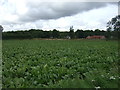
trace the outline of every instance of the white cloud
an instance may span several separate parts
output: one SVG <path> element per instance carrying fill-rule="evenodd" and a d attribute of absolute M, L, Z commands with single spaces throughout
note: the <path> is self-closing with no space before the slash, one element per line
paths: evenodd
<path fill-rule="evenodd" d="M 72 16 L 65 17 L 55 20 L 44 21 L 44 24 L 42 28 L 44 29 L 48 29 L 49 31 L 49 28 L 53 29 L 55 28 L 66 30 L 64 29 L 69 30 L 69 27 L 73 25 L 76 31 L 76 29 L 96 29 L 98 29 L 96 28 L 104 30 L 106 29 L 106 24 L 110 19 L 116 15 L 117 15 L 118 11 L 117 10 L 117 6 L 115 5 L 108 4 L 107 6 L 102 8 L 96 9 L 91 10 L 86 12 L 80 13 L 76 15 Z M 59 28 L 60 27 L 62 28 Z"/>
<path fill-rule="evenodd" d="M 62 31 L 67 30 L 69 30 L 69 27 L 73 25 L 75 29 L 94 29 L 98 28 L 101 29 L 105 29 L 106 27 L 106 23 L 113 17 L 117 15 L 118 11 L 118 6 L 115 4 L 109 4 L 106 6 L 102 3 L 88 3 L 88 2 L 80 4 L 76 3 L 69 3 L 69 6 L 68 3 L 61 2 L 59 3 L 52 3 L 50 4 L 45 2 L 41 2 L 41 0 L 2 0 L 0 3 L 0 17 L 3 17 L 1 18 L 0 19 L 0 24 L 2 24 L 4 28 L 4 31 L 15 30 L 21 30 L 34 28 L 37 29 L 37 28 L 40 29 L 51 30 L 55 28 Z"/>

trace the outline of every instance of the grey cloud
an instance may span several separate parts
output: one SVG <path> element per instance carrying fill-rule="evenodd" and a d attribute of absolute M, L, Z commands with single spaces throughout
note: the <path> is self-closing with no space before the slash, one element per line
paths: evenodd
<path fill-rule="evenodd" d="M 30 22 L 43 19 L 43 20 L 54 19 L 60 18 L 62 17 L 75 15 L 75 14 L 79 13 L 93 9 L 103 7 L 109 3 L 103 2 L 61 2 L 63 3 L 59 2 L 60 3 L 55 2 L 51 2 L 33 3 L 28 2 L 27 5 L 28 10 L 26 14 L 20 16 L 19 20 L 24 22 L 24 21 L 28 22 L 28 21 Z M 113 4 L 115 3 L 110 3 Z"/>

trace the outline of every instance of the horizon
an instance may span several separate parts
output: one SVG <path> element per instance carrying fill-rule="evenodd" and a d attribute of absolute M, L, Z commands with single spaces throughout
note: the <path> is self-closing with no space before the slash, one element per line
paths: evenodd
<path fill-rule="evenodd" d="M 53 31 L 55 29 L 56 31 L 57 30 L 57 31 L 62 32 L 69 32 L 71 30 L 68 29 L 63 31 L 62 29 L 62 31 L 60 30 L 54 28 L 54 29 L 51 30 L 50 29 L 48 30 L 39 29 L 35 29 L 31 28 L 32 29 L 24 30 L 17 30 L 5 31 L 4 30 L 1 32 L 10 32 L 23 31 L 29 31 L 33 29 L 33 30 L 37 30 L 48 31 Z M 73 31 L 76 32 L 77 30 L 90 31 L 94 31 L 98 29 L 91 30 L 93 29 L 85 29 L 87 30 L 81 29 L 77 29 Z M 99 29 L 98 30 L 102 31 L 106 31 L 108 30 L 103 30 Z M 74 28 L 73 27 L 73 29 L 74 29 Z"/>

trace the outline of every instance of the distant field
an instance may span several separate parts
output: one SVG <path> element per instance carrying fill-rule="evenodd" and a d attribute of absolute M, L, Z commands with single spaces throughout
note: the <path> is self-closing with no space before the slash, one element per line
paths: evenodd
<path fill-rule="evenodd" d="M 120 77 L 118 74 L 118 45 L 117 41 L 94 40 L 93 40 L 3 40 L 2 56 L 3 60 L 3 73 L 2 71 L 3 78 L 2 82 L 3 84 L 3 88 L 55 88 L 117 88 L 118 86 L 118 79 L 120 79 Z"/>

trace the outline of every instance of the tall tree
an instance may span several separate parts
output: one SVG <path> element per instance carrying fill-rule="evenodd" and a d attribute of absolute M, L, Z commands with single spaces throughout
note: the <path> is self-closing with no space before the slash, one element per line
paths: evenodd
<path fill-rule="evenodd" d="M 113 36 L 113 37 L 117 39 L 120 38 L 119 33 L 120 35 L 120 15 L 118 15 L 116 16 L 110 20 L 107 24 L 107 30 L 108 32 L 112 31 L 114 33 Z"/>
<path fill-rule="evenodd" d="M 116 31 L 120 31 L 120 15 L 119 15 L 115 17 L 110 20 L 107 24 L 107 30 L 109 31 L 113 31 L 111 30 Z"/>
<path fill-rule="evenodd" d="M 71 39 L 75 38 L 75 36 L 73 26 L 71 26 L 70 29 L 69 35 Z"/>
<path fill-rule="evenodd" d="M 60 32 L 55 29 L 53 29 L 52 34 L 53 38 L 59 38 L 60 33 L 58 33 Z"/>
<path fill-rule="evenodd" d="M 79 38 L 85 38 L 85 34 L 83 30 L 76 29 L 78 30 L 75 32 L 76 37 Z"/>
<path fill-rule="evenodd" d="M 0 39 L 2 39 L 2 33 L 3 29 L 2 25 L 0 25 Z"/>
<path fill-rule="evenodd" d="M 0 31 L 3 31 L 3 28 L 1 24 L 0 27 Z"/>

